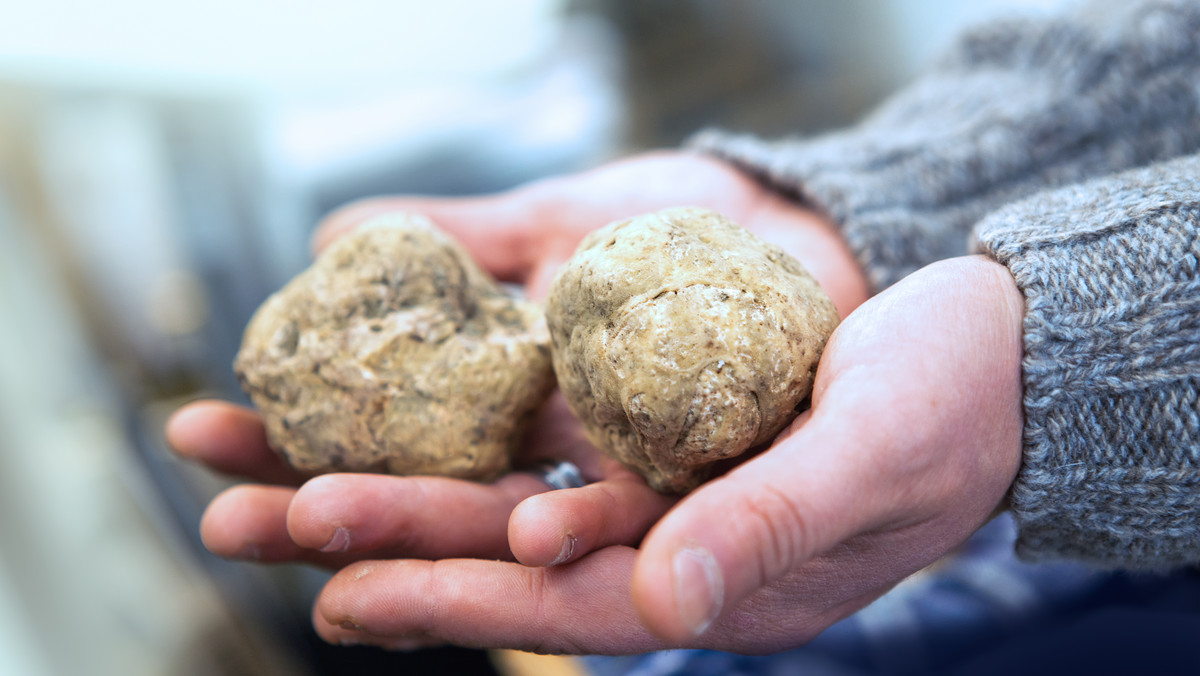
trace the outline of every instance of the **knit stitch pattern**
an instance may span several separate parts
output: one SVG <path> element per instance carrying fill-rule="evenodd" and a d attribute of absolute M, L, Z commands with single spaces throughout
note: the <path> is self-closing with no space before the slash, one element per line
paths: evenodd
<path fill-rule="evenodd" d="M 1001 210 L 981 223 L 976 234 L 982 249 L 1010 268 L 1025 297 L 1024 342 L 1024 460 L 1010 499 L 1019 527 L 1018 552 L 1029 559 L 1068 558 L 1128 569 L 1163 569 L 1200 561 L 1200 156 L 1193 156 L 1036 197 Z"/>
<path fill-rule="evenodd" d="M 966 36 L 938 66 L 895 96 L 855 128 L 814 138 L 768 142 L 752 137 L 709 130 L 692 139 L 691 146 L 733 162 L 837 221 L 876 291 L 934 260 L 966 254 L 971 227 L 993 210 L 1034 193 L 1197 151 L 1200 143 L 1200 2 L 1175 0 L 1118 1 L 1092 5 L 1084 14 L 1052 21 L 1017 21 L 988 26 Z"/>

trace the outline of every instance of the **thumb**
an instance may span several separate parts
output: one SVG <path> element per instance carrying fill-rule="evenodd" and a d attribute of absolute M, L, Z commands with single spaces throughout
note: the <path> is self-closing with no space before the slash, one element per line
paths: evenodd
<path fill-rule="evenodd" d="M 427 216 L 459 242 L 476 262 L 493 276 L 503 281 L 523 283 L 530 277 L 538 260 L 542 241 L 539 229 L 546 220 L 538 216 L 543 206 L 533 191 L 519 190 L 484 196 L 449 198 L 399 196 L 374 198 L 352 203 L 333 212 L 319 224 L 312 238 L 312 250 L 317 254 L 337 238 L 353 230 L 371 218 L 388 213 L 409 212 Z"/>
<path fill-rule="evenodd" d="M 646 628 L 671 644 L 686 644 L 705 632 L 713 622 L 758 590 L 848 538 L 885 522 L 887 516 L 880 500 L 870 498 L 871 469 L 854 460 L 844 428 L 841 435 L 823 433 L 824 421 L 815 418 L 797 426 L 770 450 L 690 494 L 648 534 L 635 567 L 632 582 L 633 601 Z"/>
<path fill-rule="evenodd" d="M 1008 490 L 1020 463 L 1020 335 L 1022 298 L 1006 269 L 980 258 L 953 260 L 925 268 L 871 300 L 846 318 L 828 342 L 814 383 L 812 417 L 798 423 L 770 449 L 686 497 L 647 535 L 633 572 L 632 598 L 646 627 L 661 638 L 677 643 L 689 642 L 748 597 L 819 556 L 846 545 L 837 578 L 804 593 L 845 600 L 892 583 L 936 559 L 984 523 Z M 794 606 L 825 602 L 811 598 L 792 598 Z"/>

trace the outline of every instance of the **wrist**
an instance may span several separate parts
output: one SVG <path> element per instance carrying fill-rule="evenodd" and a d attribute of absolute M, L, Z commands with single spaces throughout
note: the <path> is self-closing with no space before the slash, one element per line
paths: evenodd
<path fill-rule="evenodd" d="M 1007 409 L 1009 413 L 998 418 L 1008 420 L 1008 424 L 1002 425 L 992 446 L 1004 491 L 993 510 L 993 517 L 1009 509 L 1012 486 L 1023 459 L 1023 438 L 1024 416 L 1022 401 L 1023 389 L 1021 361 L 1023 350 L 1024 297 L 1008 268 L 991 258 L 981 255 L 972 255 L 950 261 L 962 265 L 965 272 L 964 282 L 972 286 L 980 299 L 978 315 L 986 315 L 992 335 L 982 332 L 982 343 L 995 346 L 990 352 L 994 371 L 992 378 L 995 384 L 1009 383 L 1008 388 L 1000 387 L 1001 391 L 1007 391 L 1007 395 L 999 397 L 997 409 Z"/>

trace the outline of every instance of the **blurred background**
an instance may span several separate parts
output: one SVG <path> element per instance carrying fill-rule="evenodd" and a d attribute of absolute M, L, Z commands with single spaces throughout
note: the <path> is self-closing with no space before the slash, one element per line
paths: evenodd
<path fill-rule="evenodd" d="M 377 193 L 465 194 L 501 190 L 541 176 L 581 169 L 642 149 L 676 145 L 702 127 L 717 126 L 769 135 L 815 133 L 853 120 L 945 49 L 961 26 L 999 15 L 1043 11 L 1056 0 L 746 0 L 741 2 L 640 0 L 346 0 L 336 3 L 294 1 L 0 0 L 0 674 L 303 674 L 423 672 L 489 673 L 485 654 L 445 649 L 405 656 L 323 646 L 309 628 L 309 606 L 324 574 L 300 567 L 232 564 L 205 553 L 196 528 L 204 503 L 228 483 L 173 458 L 162 442 L 163 420 L 178 404 L 204 395 L 241 400 L 230 366 L 243 326 L 258 303 L 308 263 L 308 234 L 323 213 L 347 201 Z"/>

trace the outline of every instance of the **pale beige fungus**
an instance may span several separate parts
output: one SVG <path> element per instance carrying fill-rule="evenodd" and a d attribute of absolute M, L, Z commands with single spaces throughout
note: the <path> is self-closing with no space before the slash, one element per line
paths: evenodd
<path fill-rule="evenodd" d="M 555 372 L 568 403 L 583 422 L 589 437 L 600 449 L 645 476 L 654 489 L 672 492 L 688 491 L 710 476 L 715 462 L 737 456 L 774 438 L 794 417 L 811 390 L 815 370 L 825 343 L 839 321 L 834 305 L 812 277 L 789 255 L 715 212 L 697 208 L 675 208 L 614 223 L 589 235 L 553 282 L 547 306 Z"/>
<path fill-rule="evenodd" d="M 243 386 L 263 416 L 271 445 L 298 469 L 314 472 L 342 470 L 441 475 L 486 480 L 507 471 L 524 422 L 554 387 L 547 334 L 541 307 L 506 293 L 470 260 L 462 248 L 422 216 L 390 215 L 376 219 L 333 243 L 310 267 L 264 303 L 249 323 L 235 367 Z"/>

